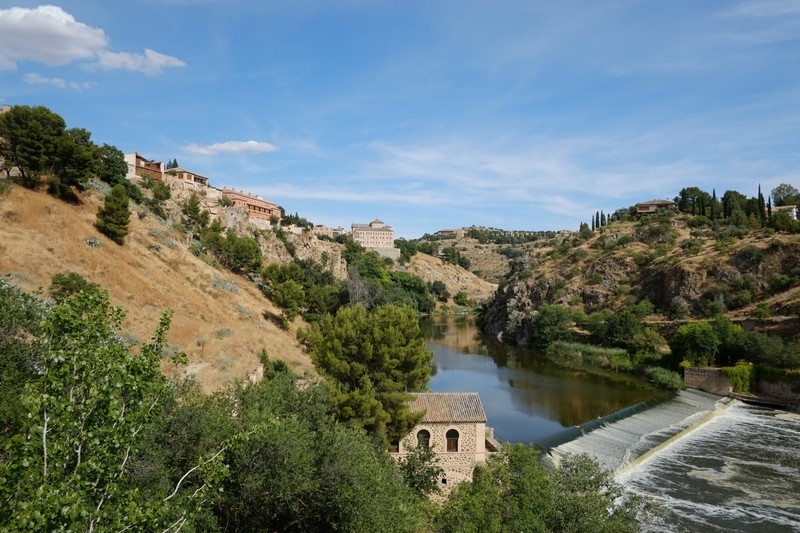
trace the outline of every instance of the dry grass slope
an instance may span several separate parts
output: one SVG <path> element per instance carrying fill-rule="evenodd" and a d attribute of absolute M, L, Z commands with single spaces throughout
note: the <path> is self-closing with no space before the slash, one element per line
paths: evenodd
<path fill-rule="evenodd" d="M 260 349 L 266 348 L 271 358 L 285 361 L 297 373 L 313 372 L 312 364 L 297 342 L 293 331 L 282 331 L 264 317 L 264 313 L 279 313 L 253 284 L 228 272 L 212 268 L 188 252 L 180 234 L 150 215 L 140 220 L 135 214 L 131 217 L 130 232 L 123 246 L 118 246 L 95 229 L 96 212 L 101 202 L 101 194 L 94 189 L 84 193 L 81 206 L 64 203 L 42 193 L 14 187 L 0 197 L 0 277 L 29 292 L 40 292 L 46 296 L 52 274 L 73 271 L 109 291 L 111 301 L 128 312 L 122 329 L 132 342 L 147 342 L 164 309 L 174 309 L 174 315 L 168 339 L 174 349 L 187 352 L 190 367 L 177 369 L 166 363 L 163 368 L 167 374 L 193 373 L 205 391 L 217 390 L 230 383 L 242 381 L 258 365 Z M 103 246 L 93 248 L 85 242 L 90 238 L 98 239 Z"/>

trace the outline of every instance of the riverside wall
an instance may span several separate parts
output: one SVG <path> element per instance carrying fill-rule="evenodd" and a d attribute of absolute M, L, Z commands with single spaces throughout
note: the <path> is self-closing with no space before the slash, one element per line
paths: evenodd
<path fill-rule="evenodd" d="M 749 399 L 755 402 L 761 401 L 795 411 L 800 412 L 800 383 L 780 382 L 772 382 L 764 380 L 759 380 L 754 385 L 753 389 L 758 391 L 757 395 Z M 689 367 L 684 369 L 684 383 L 686 387 L 703 391 L 722 396 L 729 396 L 734 395 L 732 385 L 726 375 L 718 368 L 703 368 Z M 735 394 L 735 396 L 747 401 L 748 399 Z"/>

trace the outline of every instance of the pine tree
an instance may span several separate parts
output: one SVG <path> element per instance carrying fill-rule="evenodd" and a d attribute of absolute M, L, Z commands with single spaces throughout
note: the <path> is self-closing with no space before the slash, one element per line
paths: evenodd
<path fill-rule="evenodd" d="M 129 201 L 125 187 L 121 184 L 117 184 L 105 198 L 104 205 L 98 210 L 96 226 L 101 232 L 118 244 L 123 244 L 123 239 L 128 233 L 128 226 L 130 218 Z"/>

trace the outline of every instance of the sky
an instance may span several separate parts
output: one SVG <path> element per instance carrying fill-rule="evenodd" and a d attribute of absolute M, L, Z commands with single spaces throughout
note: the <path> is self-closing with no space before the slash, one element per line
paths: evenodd
<path fill-rule="evenodd" d="M 576 230 L 599 209 L 607 213 L 653 198 L 674 198 L 683 187 L 696 186 L 719 195 L 730 189 L 752 196 L 786 182 L 800 189 L 800 0 L 512 0 L 67 0 L 54 4 L 0 0 L 0 105 L 43 105 L 65 118 L 68 127 L 88 128 L 94 141 L 157 160 L 170 161 L 209 178 L 212 185 L 254 193 L 316 223 L 336 227 L 380 219 L 394 228 L 397 237 L 414 238 L 443 229 L 475 225 L 514 230 Z"/>

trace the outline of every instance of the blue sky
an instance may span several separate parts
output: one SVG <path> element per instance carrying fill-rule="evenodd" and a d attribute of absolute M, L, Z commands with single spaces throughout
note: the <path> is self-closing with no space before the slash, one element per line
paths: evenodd
<path fill-rule="evenodd" d="M 335 226 L 380 219 L 393 226 L 399 236 L 413 238 L 444 228 L 478 225 L 520 230 L 575 229 L 598 209 L 608 212 L 648 199 L 674 197 L 685 185 L 755 195 L 759 182 L 766 193 L 782 182 L 800 188 L 800 0 L 680 0 L 528 1 L 314 0 L 69 0 L 46 6 L 29 1 L 0 2 L 0 103 L 48 106 L 73 126 L 91 130 L 94 141 L 161 160 L 177 159 L 180 165 L 210 178 L 213 185 L 232 187 L 260 195 L 316 223 Z"/>

